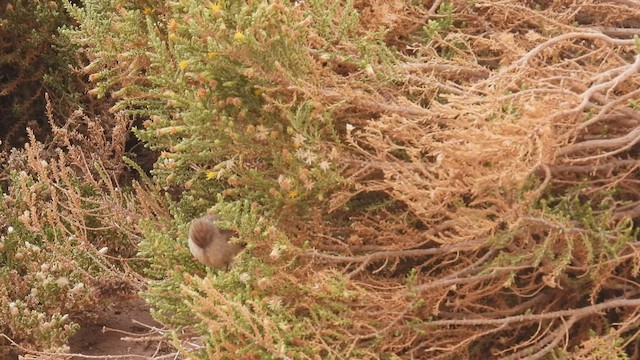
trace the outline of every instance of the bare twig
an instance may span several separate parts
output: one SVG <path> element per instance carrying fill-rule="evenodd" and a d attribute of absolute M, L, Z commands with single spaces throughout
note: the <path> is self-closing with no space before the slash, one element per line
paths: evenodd
<path fill-rule="evenodd" d="M 640 141 L 640 126 L 625 134 L 625 135 L 620 137 L 609 139 L 585 141 L 565 147 L 559 151 L 559 155 L 566 156 L 580 151 L 602 149 L 616 149 L 607 153 L 576 159 L 571 159 L 572 162 L 581 161 L 590 161 L 614 155 L 627 150 Z"/>
<path fill-rule="evenodd" d="M 571 39 L 579 39 L 602 40 L 612 45 L 625 46 L 630 46 L 634 45 L 634 40 L 625 40 L 612 38 L 602 33 L 578 32 L 572 32 L 557 36 L 546 41 L 532 49 L 522 58 L 500 72 L 504 73 L 513 69 L 513 68 L 526 65 L 529 61 L 545 49 L 550 47 L 560 42 Z"/>
<path fill-rule="evenodd" d="M 568 332 L 571 327 L 579 318 L 578 316 L 574 315 L 561 325 L 560 327 L 543 338 L 530 347 L 525 348 L 509 356 L 501 358 L 503 360 L 519 360 L 517 359 L 536 360 L 541 359 L 558 345 L 562 339 Z"/>
<path fill-rule="evenodd" d="M 376 260 L 397 257 L 418 257 L 437 254 L 460 251 L 471 251 L 476 250 L 478 246 L 483 244 L 485 240 L 481 239 L 479 240 L 474 240 L 448 245 L 443 245 L 437 248 L 423 249 L 406 250 L 386 251 L 374 253 L 366 255 L 352 256 L 346 256 L 325 254 L 314 251 L 310 251 L 299 254 L 299 256 L 308 257 L 314 257 L 337 262 L 370 262 Z"/>
<path fill-rule="evenodd" d="M 603 33 L 608 36 L 617 37 L 632 37 L 635 35 L 640 35 L 640 29 L 636 28 L 617 28 L 613 27 L 595 26 L 591 26 L 587 27 L 582 27 L 586 30 Z"/>
<path fill-rule="evenodd" d="M 428 13 L 431 14 L 436 14 L 437 11 L 442 1 L 443 0 L 435 0 L 431 7 L 429 8 Z"/>
<path fill-rule="evenodd" d="M 428 323 L 428 326 L 471 326 L 494 325 L 511 324 L 523 322 L 528 322 L 553 319 L 570 316 L 576 316 L 583 317 L 606 310 L 619 307 L 636 307 L 640 306 L 640 299 L 615 299 L 606 301 L 602 303 L 581 308 L 571 309 L 539 314 L 535 314 L 512 316 L 499 319 L 474 319 L 442 320 L 438 320 Z"/>

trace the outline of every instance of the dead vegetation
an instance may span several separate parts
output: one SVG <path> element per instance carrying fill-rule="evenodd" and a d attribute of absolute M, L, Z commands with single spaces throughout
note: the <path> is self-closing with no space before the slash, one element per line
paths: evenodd
<path fill-rule="evenodd" d="M 133 169 L 127 169 L 123 159 L 132 121 L 124 115 L 91 118 L 78 110 L 60 126 L 49 105 L 47 116 L 52 132 L 47 143 L 39 142 L 28 128 L 29 141 L 23 148 L 2 154 L 7 158 L 2 169 L 2 180 L 5 187 L 0 204 L 0 225 L 4 232 L 0 239 L 0 280 L 7 285 L 0 293 L 0 303 L 4 309 L 0 312 L 0 344 L 11 346 L 23 354 L 37 354 L 39 358 L 70 358 L 62 354 L 70 350 L 66 344 L 78 328 L 78 324 L 92 324 L 100 312 L 125 296 L 131 296 L 147 286 L 141 273 L 146 260 L 137 256 L 137 244 L 141 238 L 138 223 L 142 217 L 149 219 L 167 216 L 166 208 L 148 186 L 132 180 Z"/>
<path fill-rule="evenodd" d="M 435 34 L 430 42 L 421 45 L 411 41 L 419 24 L 443 17 L 433 13 L 398 15 L 386 38 L 402 42 L 408 57 L 398 76 L 404 84 L 395 91 L 380 88 L 371 93 L 346 86 L 350 92 L 335 91 L 352 113 L 367 113 L 371 120 L 348 119 L 345 137 L 352 152 L 345 164 L 353 188 L 333 196 L 330 211 L 338 218 L 349 217 L 349 226 L 335 228 L 316 222 L 305 231 L 323 235 L 315 251 L 305 253 L 319 266 L 334 265 L 350 279 L 348 290 L 356 293 L 351 315 L 354 320 L 342 336 L 354 346 L 384 338 L 379 351 L 409 358 L 468 358 L 539 359 L 551 355 L 577 359 L 639 357 L 640 251 L 633 220 L 639 216 L 637 143 L 640 139 L 640 59 L 637 36 L 640 17 L 640 3 L 621 1 L 583 4 L 560 1 L 532 4 L 520 1 L 475 1 L 472 10 L 466 2 L 454 2 L 456 30 Z M 358 213 L 340 210 L 346 205 L 354 207 L 370 201 L 369 210 Z"/>

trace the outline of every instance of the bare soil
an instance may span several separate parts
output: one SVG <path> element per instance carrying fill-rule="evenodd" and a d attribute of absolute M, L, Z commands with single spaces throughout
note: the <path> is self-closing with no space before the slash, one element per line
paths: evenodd
<path fill-rule="evenodd" d="M 87 324 L 81 324 L 81 328 L 71 340 L 69 344 L 72 354 L 92 356 L 106 356 L 110 359 L 138 359 L 151 358 L 171 352 L 162 340 L 158 338 L 158 334 L 151 331 L 150 327 L 143 326 L 160 327 L 162 326 L 154 320 L 150 314 L 148 305 L 139 296 L 129 296 L 115 302 L 113 306 L 105 311 L 97 320 Z M 72 359 L 82 359 L 82 356 L 76 356 Z"/>

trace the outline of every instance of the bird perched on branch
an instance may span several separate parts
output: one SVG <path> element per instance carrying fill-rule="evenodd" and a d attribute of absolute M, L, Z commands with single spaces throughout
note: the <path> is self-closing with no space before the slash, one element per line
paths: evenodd
<path fill-rule="evenodd" d="M 235 234 L 232 231 L 220 229 L 216 224 L 218 217 L 215 215 L 207 215 L 200 218 L 193 220 L 189 228 L 188 243 L 189 248 L 193 256 L 200 262 L 214 269 L 227 269 L 234 257 L 242 250 L 242 246 L 227 241 Z"/>

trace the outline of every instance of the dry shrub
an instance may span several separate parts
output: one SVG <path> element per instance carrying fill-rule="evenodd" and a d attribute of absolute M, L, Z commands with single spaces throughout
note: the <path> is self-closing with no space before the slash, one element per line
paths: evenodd
<path fill-rule="evenodd" d="M 24 351 L 68 351 L 66 343 L 76 330 L 80 321 L 89 321 L 95 312 L 110 304 L 117 295 L 139 290 L 144 287 L 144 279 L 140 274 L 145 260 L 136 257 L 139 238 L 138 222 L 140 218 L 151 218 L 163 215 L 165 211 L 154 197 L 138 183 L 129 181 L 129 188 L 122 188 L 122 181 L 130 170 L 125 168 L 122 160 L 131 123 L 129 118 L 122 115 L 92 119 L 78 111 L 61 126 L 57 126 L 49 104 L 48 118 L 53 131 L 51 140 L 41 144 L 29 130 L 30 140 L 23 150 L 13 149 L 3 167 L 3 173 L 7 188 L 0 203 L 0 219 L 3 231 L 0 275 L 2 283 L 7 284 L 0 293 L 0 332 Z"/>
<path fill-rule="evenodd" d="M 587 2 L 467 1 L 417 3 L 308 0 L 296 3 L 237 1 L 205 4 L 187 0 L 140 8 L 140 4 L 93 1 L 91 7 L 72 9 L 81 25 L 72 36 L 95 54 L 86 70 L 96 82 L 95 94 L 106 95 L 112 90 L 118 106 L 150 117 L 138 135 L 163 154 L 153 173 L 159 185 L 183 195 L 172 207 L 173 229 L 146 224 L 142 253 L 150 258 L 150 291 L 146 294 L 159 320 L 175 328 L 175 340 L 197 358 L 384 358 L 449 359 L 574 357 L 597 360 L 602 346 L 617 358 L 638 357 L 638 274 L 640 263 L 635 224 L 638 208 L 635 149 L 638 138 L 638 43 L 629 37 L 638 31 L 636 1 Z M 213 272 L 194 265 L 184 247 L 185 223 L 213 207 L 248 246 L 229 272 Z"/>
<path fill-rule="evenodd" d="M 535 359 L 552 354 L 594 359 L 602 358 L 596 344 L 609 346 L 611 358 L 638 357 L 638 274 L 640 259 L 632 220 L 638 216 L 636 144 L 639 138 L 638 96 L 640 60 L 637 41 L 631 40 L 629 25 L 640 13 L 624 2 L 581 5 L 559 1 L 550 2 L 541 9 L 519 1 L 492 2 L 478 1 L 471 10 L 465 2 L 455 2 L 455 21 L 465 21 L 465 28 L 435 35 L 428 44 L 407 46 L 408 53 L 432 55 L 403 64 L 405 87 L 379 89 L 373 94 L 358 90 L 362 85 L 345 86 L 349 91 L 336 90 L 336 98 L 345 99 L 351 114 L 374 113 L 371 120 L 344 117 L 351 154 L 345 162 L 353 189 L 333 196 L 331 210 L 336 217 L 349 216 L 348 228 L 313 222 L 301 233 L 322 234 L 329 242 L 315 240 L 316 251 L 306 253 L 319 261 L 336 263 L 349 279 L 347 290 L 357 294 L 350 313 L 352 323 L 342 328 L 345 349 L 349 340 L 362 344 L 384 337 L 377 351 L 412 358 L 477 358 L 489 356 L 512 359 Z M 412 36 L 393 32 L 416 28 L 398 22 L 387 37 Z M 597 24 L 579 24 L 587 12 Z M 429 103 L 425 109 L 407 97 Z M 419 22 L 421 18 L 412 17 L 405 22 Z M 357 213 L 344 207 L 366 209 Z"/>
<path fill-rule="evenodd" d="M 361 14 L 370 14 L 363 26 L 391 25 L 385 38 L 407 55 L 403 64 L 374 63 L 375 74 L 348 60 L 348 54 L 357 59 L 357 46 L 321 44 L 346 56 L 327 59 L 321 52 L 310 51 L 317 61 L 314 73 L 304 80 L 289 78 L 285 72 L 259 73 L 257 64 L 252 71 L 283 87 L 267 90 L 270 106 L 287 109 L 274 95 L 310 99 L 319 108 L 334 108 L 334 122 L 346 143 L 339 157 L 350 188 L 333 194 L 329 206 L 313 209 L 306 223 L 281 219 L 278 226 L 295 247 L 316 249 L 301 253 L 297 267 L 280 262 L 286 268 L 269 275 L 253 263 L 239 265 L 246 278 L 236 273 L 187 284 L 198 291 L 189 292 L 190 304 L 210 334 L 217 334 L 211 342 L 212 352 L 232 357 L 248 343 L 258 356 L 349 358 L 402 357 L 428 359 L 492 358 L 533 359 L 551 356 L 599 359 L 605 347 L 610 358 L 638 357 L 638 274 L 640 259 L 633 220 L 638 214 L 634 152 L 639 121 L 637 107 L 640 55 L 623 27 L 640 13 L 623 2 L 581 5 L 555 0 L 536 6 L 519 1 L 477 2 L 471 7 L 465 2 L 454 2 L 451 24 L 428 23 L 435 31 L 428 42 L 417 44 L 424 19 L 444 20 L 432 11 L 424 13 L 411 7 L 383 6 L 376 14 L 375 4 L 359 3 Z M 273 234 L 258 242 L 252 252 L 266 263 L 279 264 L 279 236 Z M 244 283 L 256 293 L 265 295 L 261 301 L 225 293 L 225 286 Z M 381 88 L 367 84 L 387 77 L 394 80 Z M 603 22 L 579 24 L 586 13 Z M 309 38 L 316 42 L 326 34 L 311 34 Z M 381 14 L 391 8 L 403 14 Z"/>

